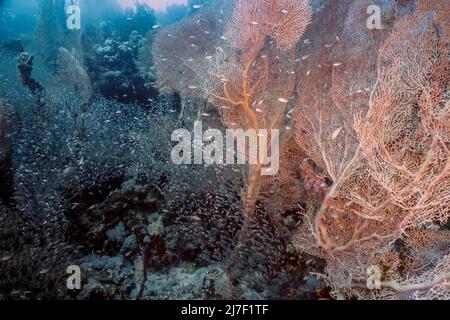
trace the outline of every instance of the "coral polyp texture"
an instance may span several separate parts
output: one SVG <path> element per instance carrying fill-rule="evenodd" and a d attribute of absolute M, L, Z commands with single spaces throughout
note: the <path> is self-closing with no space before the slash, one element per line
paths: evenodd
<path fill-rule="evenodd" d="M 175 1 L 165 7 L 157 2 L 106 0 L 38 0 L 19 4 L 15 1 L 0 1 L 0 210 L 0 300 L 57 299 L 134 299 L 138 300 L 275 299 L 304 300 L 335 299 L 450 299 L 450 73 L 449 2 L 445 0 L 420 1 L 380 0 L 215 0 Z"/>

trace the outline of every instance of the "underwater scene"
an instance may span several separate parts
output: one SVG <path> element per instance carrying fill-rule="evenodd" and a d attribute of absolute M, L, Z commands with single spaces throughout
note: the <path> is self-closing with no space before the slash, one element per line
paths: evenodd
<path fill-rule="evenodd" d="M 0 300 L 450 300 L 450 1 L 443 0 L 0 0 Z"/>

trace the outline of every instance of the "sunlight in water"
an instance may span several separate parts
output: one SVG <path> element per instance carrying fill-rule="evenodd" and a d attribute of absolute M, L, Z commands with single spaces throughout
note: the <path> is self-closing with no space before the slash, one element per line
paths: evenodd
<path fill-rule="evenodd" d="M 175 4 L 187 4 L 187 0 L 138 0 L 138 2 L 142 3 L 146 3 L 156 10 L 165 10 L 168 5 Z M 120 3 L 122 7 L 130 8 L 134 8 L 136 0 L 118 0 Z"/>

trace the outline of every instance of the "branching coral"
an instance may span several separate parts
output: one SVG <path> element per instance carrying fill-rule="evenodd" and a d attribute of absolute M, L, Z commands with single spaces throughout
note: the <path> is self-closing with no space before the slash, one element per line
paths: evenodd
<path fill-rule="evenodd" d="M 448 73 L 448 53 L 433 20 L 420 13 L 399 19 L 392 33 L 378 50 L 368 51 L 377 54 L 371 59 L 361 59 L 359 64 L 376 63 L 371 67 L 365 66 L 370 72 L 364 74 L 340 61 L 328 63 L 334 69 L 324 75 L 331 79 L 331 91 L 328 83 L 323 84 L 323 69 L 321 79 L 312 78 L 313 85 L 326 89 L 324 94 L 314 90 L 317 95 L 311 102 L 303 100 L 297 115 L 297 139 L 316 164 L 326 172 L 332 183 L 322 203 L 311 206 L 306 218 L 306 225 L 299 229 L 295 242 L 300 248 L 327 259 L 326 270 L 328 281 L 335 286 L 336 293 L 348 297 L 361 294 L 361 282 L 365 283 L 367 267 L 383 264 L 387 257 L 394 256 L 406 269 L 398 269 L 392 274 L 384 274 L 381 291 L 374 292 L 382 298 L 387 292 L 398 297 L 437 297 L 448 288 L 448 254 L 437 254 L 438 266 L 434 271 L 425 265 L 415 267 L 415 271 L 422 267 L 421 275 L 413 276 L 414 272 L 399 253 L 392 245 L 399 239 L 404 239 L 403 249 L 411 250 L 419 239 L 416 235 L 424 228 L 446 223 L 449 216 L 449 182 Z M 335 72 L 334 67 L 345 67 L 345 71 Z M 408 259 L 420 265 L 420 260 L 414 257 Z M 322 69 L 327 63 L 322 60 L 319 65 Z"/>
<path fill-rule="evenodd" d="M 225 123 L 232 129 L 253 129 L 259 135 L 261 129 L 280 129 L 290 97 L 293 93 L 295 81 L 295 51 L 292 47 L 299 39 L 309 22 L 312 14 L 307 1 L 251 1 L 243 0 L 236 3 L 234 14 L 223 35 L 221 30 L 224 26 L 220 24 L 223 20 L 217 19 L 212 15 L 205 14 L 180 23 L 160 33 L 155 41 L 154 49 L 157 68 L 161 87 L 168 87 L 181 93 L 186 97 L 205 97 L 220 109 Z M 253 212 L 262 184 L 261 172 L 264 160 L 251 166 L 248 176 L 245 203 L 247 216 Z M 269 141 L 269 135 L 265 135 L 265 142 Z M 280 48 L 273 45 L 274 40 Z"/>
<path fill-rule="evenodd" d="M 74 50 L 70 51 L 64 48 L 60 48 L 58 51 L 58 57 L 57 61 L 59 69 L 60 79 L 65 83 L 66 83 L 70 90 L 76 91 L 83 99 L 83 104 L 87 104 L 90 100 L 93 93 L 92 85 L 90 79 L 84 66 Z"/>
<path fill-rule="evenodd" d="M 258 0 L 254 1 L 244 0 L 239 0 L 236 5 L 233 17 L 227 30 L 227 34 L 237 47 L 246 47 L 256 45 L 260 36 L 263 35 L 273 38 L 279 48 L 288 49 L 293 47 L 300 39 L 310 21 L 312 13 L 308 0 Z M 256 33 L 249 32 L 251 30 Z"/>
<path fill-rule="evenodd" d="M 429 221 L 438 221 L 443 224 L 447 222 L 450 203 L 450 195 L 448 184 L 450 175 L 449 142 L 450 141 L 448 84 L 449 80 L 449 63 L 446 52 L 439 48 L 439 40 L 431 24 L 421 16 L 413 16 L 399 21 L 397 28 L 383 46 L 380 57 L 384 70 L 380 78 L 380 86 L 373 103 L 365 119 L 357 117 L 355 123 L 363 154 L 368 163 L 371 175 L 389 194 L 392 201 L 402 209 L 409 212 L 402 222 L 402 229 L 418 226 Z M 430 24 L 424 31 L 422 26 L 425 22 Z"/>
<path fill-rule="evenodd" d="M 391 9 L 386 27 L 393 27 L 391 32 L 376 32 L 365 28 L 353 29 L 357 20 L 365 21 L 368 2 L 330 3 L 314 18 L 318 21 L 310 27 L 302 48 L 302 56 L 299 60 L 293 47 L 306 29 L 312 14 L 307 1 L 254 1 L 238 0 L 229 24 L 207 15 L 186 20 L 160 33 L 154 47 L 161 87 L 167 87 L 189 97 L 204 97 L 218 107 L 227 126 L 234 129 L 254 129 L 258 134 L 263 129 L 278 129 L 283 127 L 288 105 L 295 102 L 295 138 L 301 151 L 290 148 L 284 140 L 281 160 L 286 171 L 277 177 L 261 178 L 261 162 L 251 166 L 247 176 L 245 198 L 246 228 L 261 196 L 270 194 L 267 186 L 275 187 L 281 192 L 297 194 L 291 183 L 294 176 L 288 160 L 297 160 L 309 197 L 304 224 L 299 228 L 294 243 L 298 248 L 327 260 L 326 277 L 335 288 L 336 295 L 365 297 L 376 296 L 418 297 L 438 297 L 448 285 L 448 254 L 437 254 L 436 269 L 413 267 L 411 261 L 420 261 L 413 252 L 407 259 L 400 250 L 414 251 L 416 235 L 428 228 L 438 232 L 447 221 L 449 208 L 448 48 L 446 21 L 438 11 L 419 4 L 416 14 L 397 19 L 395 7 Z M 382 280 L 383 290 L 369 293 L 360 286 L 367 278 L 367 268 L 374 265 L 388 266 Z M 276 202 L 282 208 L 291 208 L 291 201 L 279 196 Z M 333 18 L 336 12 L 348 18 L 342 20 Z M 297 79 L 298 99 L 292 99 Z M 278 211 L 265 201 L 266 210 Z M 296 62 L 301 62 L 300 74 L 296 68 Z M 282 132 L 282 137 L 289 137 L 288 132 Z"/>

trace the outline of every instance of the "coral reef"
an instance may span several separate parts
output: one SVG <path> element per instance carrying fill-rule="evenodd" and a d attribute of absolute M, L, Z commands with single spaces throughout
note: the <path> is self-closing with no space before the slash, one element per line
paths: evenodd
<path fill-rule="evenodd" d="M 449 7 L 446 1 L 351 0 L 347 1 L 303 0 L 195 0 L 160 13 L 139 2 L 125 10 L 113 0 L 76 1 L 84 9 L 81 30 L 66 29 L 65 0 L 41 0 L 25 5 L 0 3 L 0 54 L 0 278 L 0 299 L 148 300 L 165 299 L 449 299 L 449 219 L 450 197 L 448 16 L 440 9 Z M 243 157 L 246 164 L 174 164 L 172 160 L 176 131 L 191 132 L 196 122 L 218 133 L 233 129 L 233 157 Z M 70 290 L 66 285 L 69 265 L 81 267 L 81 290 Z M 382 27 L 373 29 L 367 27 L 368 5 L 380 6 Z M 252 155 L 246 153 L 246 141 L 267 145 L 277 137 L 279 142 L 259 151 L 255 164 L 250 162 Z M 278 149 L 278 172 L 268 172 L 264 165 Z M 28 16 L 32 28 L 18 27 L 16 32 L 7 25 Z M 255 132 L 255 138 L 236 143 L 238 131 Z M 216 142 L 215 138 L 201 142 L 201 152 Z M 374 289 L 369 282 L 371 271 L 379 275 Z M 218 151 L 227 151 L 225 144 L 219 144 Z"/>

